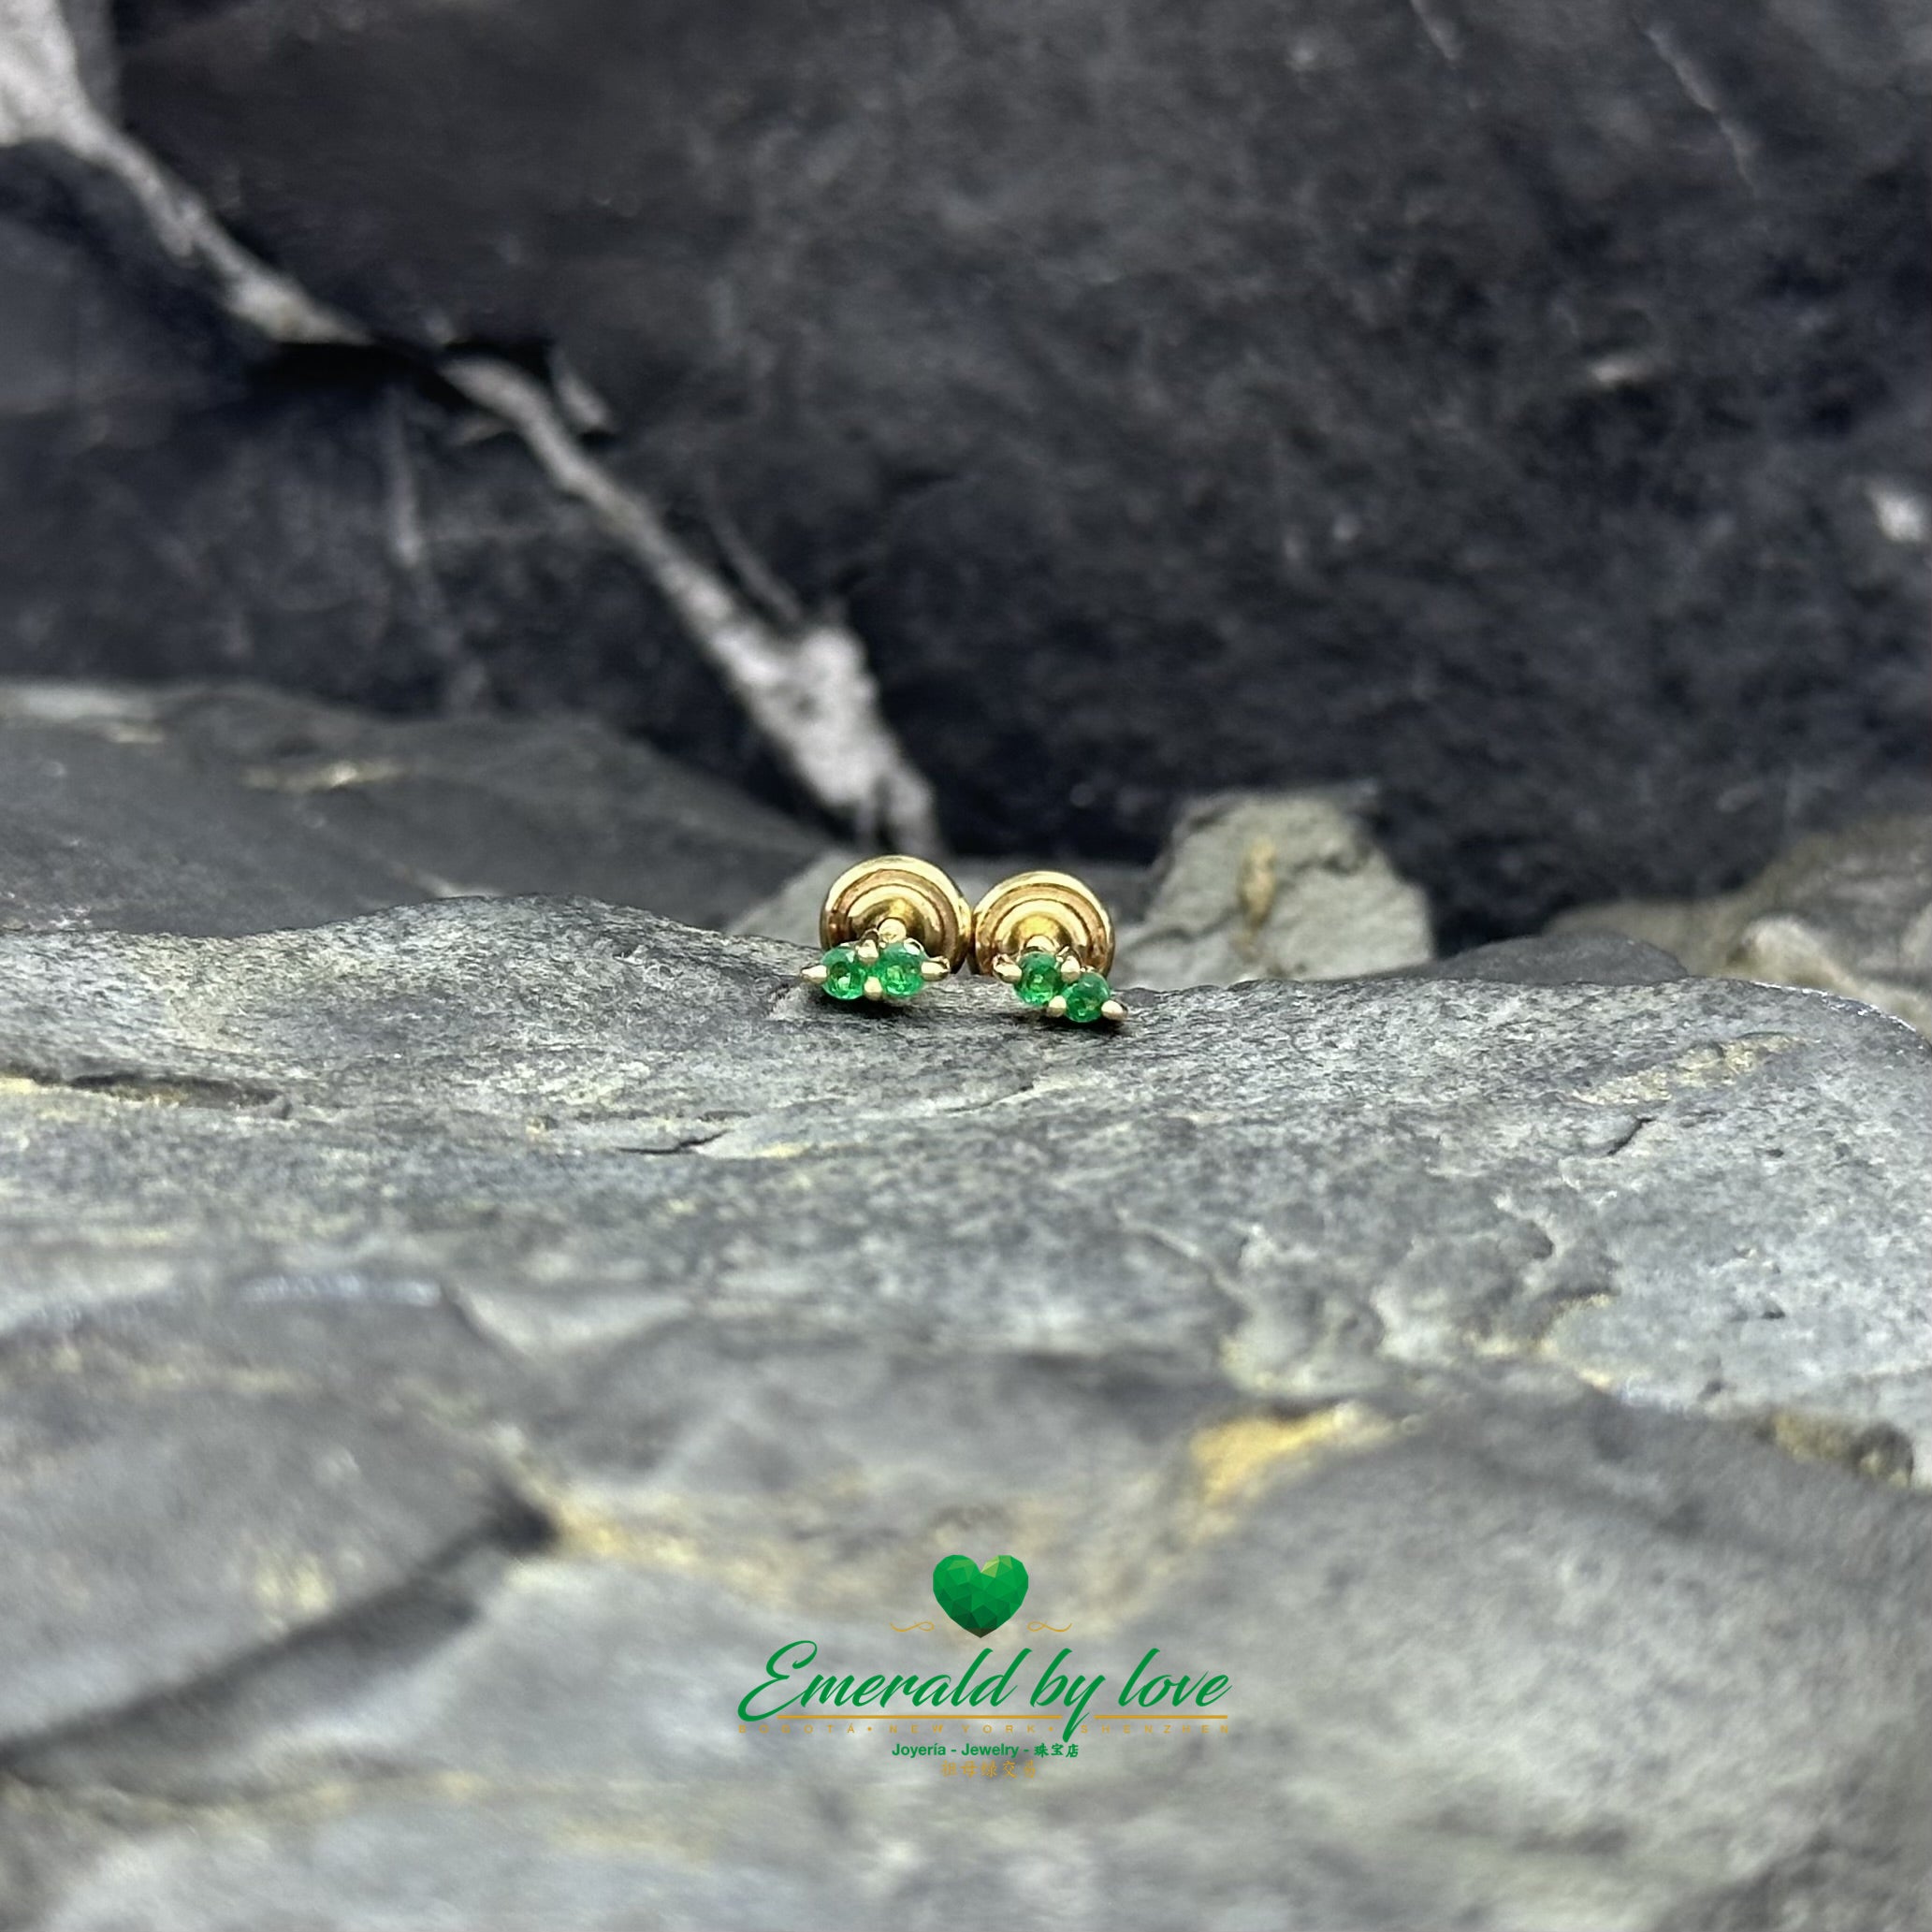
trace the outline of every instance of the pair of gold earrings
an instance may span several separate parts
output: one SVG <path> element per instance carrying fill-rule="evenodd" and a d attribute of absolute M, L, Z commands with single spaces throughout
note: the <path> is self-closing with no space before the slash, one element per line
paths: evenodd
<path fill-rule="evenodd" d="M 890 854 L 857 864 L 834 881 L 821 907 L 819 930 L 823 957 L 801 975 L 834 999 L 905 1004 L 931 983 L 967 965 L 1008 982 L 1024 1005 L 1080 1024 L 1123 1020 L 1127 1010 L 1113 995 L 1105 976 L 1114 957 L 1111 918 L 1091 889 L 1071 875 L 1042 869 L 1017 874 L 995 884 L 974 908 L 941 867 L 913 857 Z"/>

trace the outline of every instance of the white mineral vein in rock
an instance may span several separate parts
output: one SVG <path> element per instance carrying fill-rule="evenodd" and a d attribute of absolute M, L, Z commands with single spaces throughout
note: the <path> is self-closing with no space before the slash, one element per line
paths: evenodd
<path fill-rule="evenodd" d="M 613 540 L 646 572 L 764 736 L 808 792 L 864 839 L 882 837 L 929 850 L 939 842 L 932 791 L 886 721 L 862 642 L 847 626 L 822 616 L 780 631 L 674 537 L 652 502 L 584 449 L 548 389 L 495 358 L 470 356 L 449 360 L 443 371 L 460 391 L 517 431 L 555 486 L 588 506 Z M 226 311 L 265 336 L 285 342 L 365 344 L 369 331 L 236 243 L 201 197 L 103 114 L 84 85 L 73 34 L 56 0 L 0 0 L 0 146 L 49 141 L 114 176 L 130 191 L 168 254 L 209 283 Z"/>

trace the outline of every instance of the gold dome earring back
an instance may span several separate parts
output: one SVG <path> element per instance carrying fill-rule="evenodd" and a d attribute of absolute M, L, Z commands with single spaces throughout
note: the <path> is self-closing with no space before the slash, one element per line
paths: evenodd
<path fill-rule="evenodd" d="M 1037 870 L 1015 875 L 993 886 L 973 912 L 974 964 L 1011 985 L 1020 1001 L 1051 1016 L 1082 1024 L 1126 1020 L 1128 1010 L 1114 996 L 1105 976 L 1114 958 L 1114 934 L 1111 916 L 1093 891 L 1074 876 L 1055 871 Z"/>
<path fill-rule="evenodd" d="M 953 880 L 938 866 L 913 857 L 893 853 L 864 861 L 838 877 L 828 890 L 820 915 L 821 959 L 800 976 L 835 1000 L 905 1005 L 927 986 L 958 968 L 968 956 L 972 910 Z"/>

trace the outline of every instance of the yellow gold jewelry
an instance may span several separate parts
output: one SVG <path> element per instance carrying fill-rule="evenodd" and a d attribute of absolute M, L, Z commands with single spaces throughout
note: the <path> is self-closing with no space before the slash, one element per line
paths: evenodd
<path fill-rule="evenodd" d="M 802 978 L 838 1000 L 907 1004 L 930 982 L 946 977 L 967 958 L 972 921 L 971 908 L 952 879 L 937 866 L 907 855 L 885 855 L 857 864 L 832 882 L 820 915 L 821 961 L 804 970 Z"/>
<path fill-rule="evenodd" d="M 981 899 L 973 915 L 973 950 L 976 966 L 1010 984 L 1024 1004 L 1081 1024 L 1125 1020 L 1128 1011 L 1112 995 L 1105 976 L 1115 955 L 1112 920 L 1090 888 L 1071 875 L 1041 869 L 1019 874 L 999 882 Z"/>

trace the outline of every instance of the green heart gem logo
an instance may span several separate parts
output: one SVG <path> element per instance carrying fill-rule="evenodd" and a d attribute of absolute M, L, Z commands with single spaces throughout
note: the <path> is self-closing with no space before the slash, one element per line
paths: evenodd
<path fill-rule="evenodd" d="M 943 1557 L 934 1569 L 933 1583 L 935 1598 L 947 1616 L 976 1636 L 984 1636 L 1009 1620 L 1020 1606 L 1027 1592 L 1029 1579 L 1024 1566 L 1012 1555 L 998 1555 L 981 1567 L 962 1553 Z"/>

